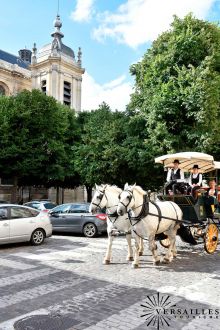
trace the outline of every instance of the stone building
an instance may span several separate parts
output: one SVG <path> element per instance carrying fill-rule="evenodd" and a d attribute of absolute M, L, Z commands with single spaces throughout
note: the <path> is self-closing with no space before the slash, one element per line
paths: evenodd
<path fill-rule="evenodd" d="M 21 49 L 18 56 L 8 53 L 4 50 L 0 50 L 0 95 L 15 95 L 24 89 L 28 90 L 39 89 L 47 95 L 52 96 L 57 100 L 73 109 L 77 112 L 81 112 L 81 87 L 82 77 L 84 70 L 81 65 L 81 59 L 82 53 L 79 47 L 76 58 L 74 51 L 69 47 L 64 44 L 62 40 L 64 35 L 61 31 L 62 23 L 58 14 L 54 22 L 54 31 L 51 35 L 52 41 L 38 50 L 35 43 L 32 50 L 25 49 Z M 3 199 L 10 201 L 10 183 L 0 179 L 0 200 Z M 83 189 L 80 189 L 80 193 L 76 192 L 70 193 L 70 191 L 60 193 L 61 196 L 59 202 L 65 201 L 65 193 L 68 200 L 84 199 L 83 194 Z M 34 191 L 31 195 L 29 190 L 29 198 L 42 197 L 42 193 L 38 190 Z M 50 190 L 48 197 L 54 198 L 53 190 Z"/>

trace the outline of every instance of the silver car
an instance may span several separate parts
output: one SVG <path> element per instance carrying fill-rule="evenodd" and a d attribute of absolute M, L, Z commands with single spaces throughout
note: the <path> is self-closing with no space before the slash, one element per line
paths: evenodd
<path fill-rule="evenodd" d="M 48 213 L 41 211 L 28 207 L 20 205 L 10 204 L 0 204 L 0 244 L 4 244 L 9 243 L 30 241 L 34 245 L 38 245 L 42 244 L 45 238 L 52 235 L 52 226 L 49 218 Z"/>
<path fill-rule="evenodd" d="M 34 200 L 23 204 L 24 206 L 28 206 L 32 208 L 33 208 L 47 212 L 51 209 L 53 209 L 57 205 L 49 201 L 38 201 Z"/>
<path fill-rule="evenodd" d="M 88 203 L 66 203 L 68 204 L 63 204 L 56 207 L 48 212 L 52 223 L 53 232 L 62 232 L 79 233 L 83 233 L 87 237 L 94 237 L 100 233 L 106 232 L 107 228 L 107 218 L 105 213 L 101 212 L 94 215 L 89 212 L 89 208 L 90 204 Z"/>

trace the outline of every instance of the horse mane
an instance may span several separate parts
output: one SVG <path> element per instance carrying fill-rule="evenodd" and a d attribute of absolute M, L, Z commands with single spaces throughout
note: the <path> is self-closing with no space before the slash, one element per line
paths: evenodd
<path fill-rule="evenodd" d="M 123 192 L 121 191 L 123 190 L 115 185 L 107 185 L 107 188 L 112 191 L 119 193 Z"/>
<path fill-rule="evenodd" d="M 138 186 L 134 186 L 136 187 L 132 188 L 142 195 L 146 195 L 148 193 L 141 188 L 143 187 Z"/>

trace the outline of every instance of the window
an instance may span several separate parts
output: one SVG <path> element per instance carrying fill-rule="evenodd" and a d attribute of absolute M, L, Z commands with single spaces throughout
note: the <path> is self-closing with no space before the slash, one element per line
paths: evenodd
<path fill-rule="evenodd" d="M 1 84 L 0 86 L 0 96 L 6 95 L 6 93 L 5 89 Z"/>
<path fill-rule="evenodd" d="M 70 209 L 70 205 L 68 204 L 66 205 L 64 205 L 57 207 L 53 210 L 52 209 L 52 214 L 59 214 L 68 213 L 69 209 Z"/>
<path fill-rule="evenodd" d="M 29 204 L 25 204 L 30 207 L 32 207 L 36 209 L 40 209 L 40 203 L 33 203 L 35 202 Z"/>
<path fill-rule="evenodd" d="M 64 101 L 63 101 L 65 105 L 71 106 L 71 83 L 70 83 L 66 81 L 64 81 L 64 85 L 63 98 Z"/>
<path fill-rule="evenodd" d="M 49 210 L 49 209 L 53 209 L 56 205 L 52 203 L 45 203 L 44 206 L 45 208 Z"/>
<path fill-rule="evenodd" d="M 36 216 L 39 214 L 39 211 L 35 210 L 31 210 L 21 207 L 12 207 L 11 210 L 11 216 L 10 218 L 12 219 L 27 218 L 31 217 Z"/>
<path fill-rule="evenodd" d="M 8 214 L 7 211 L 8 213 L 8 208 L 6 207 L 0 207 L 0 221 L 3 220 L 7 219 L 8 218 Z"/>
<path fill-rule="evenodd" d="M 1 178 L 1 185 L 13 185 L 13 178 Z"/>
<path fill-rule="evenodd" d="M 86 205 L 82 205 L 78 204 L 80 205 L 72 205 L 70 209 L 70 213 L 88 213 L 88 209 L 87 209 Z"/>
<path fill-rule="evenodd" d="M 41 90 L 45 95 L 46 93 L 46 86 L 47 88 L 46 84 L 46 80 L 42 80 L 41 83 Z"/>

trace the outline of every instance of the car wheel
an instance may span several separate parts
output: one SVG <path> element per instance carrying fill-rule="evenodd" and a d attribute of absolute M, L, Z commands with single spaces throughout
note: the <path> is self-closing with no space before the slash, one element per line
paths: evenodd
<path fill-rule="evenodd" d="M 97 226 L 96 228 L 95 224 L 91 223 L 87 223 L 83 228 L 83 234 L 87 237 L 91 238 L 96 236 L 98 231 L 97 230 Z"/>
<path fill-rule="evenodd" d="M 36 229 L 32 234 L 31 239 L 30 241 L 32 245 L 39 245 L 43 243 L 45 238 L 45 234 L 43 230 L 41 229 Z"/>

